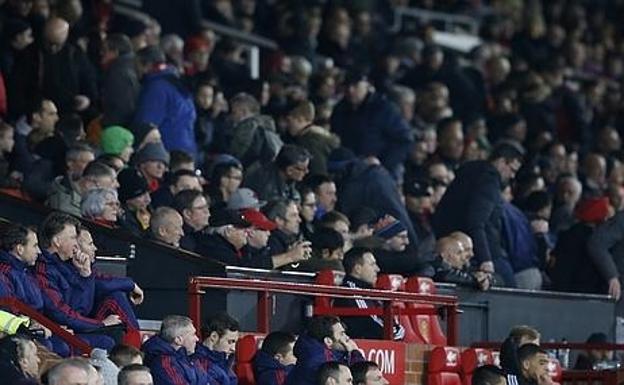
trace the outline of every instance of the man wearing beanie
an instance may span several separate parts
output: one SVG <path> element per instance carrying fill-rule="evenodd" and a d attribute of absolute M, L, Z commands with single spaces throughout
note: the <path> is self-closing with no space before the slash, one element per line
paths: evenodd
<path fill-rule="evenodd" d="M 137 168 L 141 173 L 147 182 L 149 191 L 152 192 L 156 191 L 160 187 L 161 181 L 168 166 L 170 157 L 162 143 L 158 142 L 151 142 L 142 147 L 134 156 L 133 161 Z"/>
<path fill-rule="evenodd" d="M 124 165 L 128 164 L 133 151 L 134 135 L 126 128 L 119 126 L 109 126 L 103 130 L 100 143 L 100 146 L 104 154 L 115 156 L 123 161 Z"/>
<path fill-rule="evenodd" d="M 119 197 L 124 213 L 122 217 L 118 220 L 119 225 L 123 228 L 138 236 L 144 235 L 149 226 L 151 215 L 149 207 L 151 200 L 146 179 L 143 176 L 139 171 L 133 168 L 126 168 L 119 173 L 118 178 L 120 186 L 118 190 Z"/>

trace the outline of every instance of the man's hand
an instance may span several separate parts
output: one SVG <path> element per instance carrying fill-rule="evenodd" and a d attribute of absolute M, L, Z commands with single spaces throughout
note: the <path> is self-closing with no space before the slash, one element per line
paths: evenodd
<path fill-rule="evenodd" d="M 141 288 L 136 284 L 135 285 L 133 289 L 131 293 L 130 291 L 130 301 L 135 305 L 139 305 L 143 302 L 144 298 L 144 294 Z"/>
<path fill-rule="evenodd" d="M 112 314 L 103 319 L 102 322 L 105 326 L 108 326 L 121 324 L 121 321 L 118 315 Z"/>
<path fill-rule="evenodd" d="M 53 335 L 52 334 L 51 330 L 34 320 L 31 320 L 30 327 L 30 329 L 38 329 L 43 331 L 44 333 L 45 338 L 49 338 Z"/>
<path fill-rule="evenodd" d="M 479 267 L 479 271 L 480 270 L 487 273 L 493 273 L 495 272 L 494 267 L 494 265 L 492 261 L 485 261 L 484 263 L 483 261 Z"/>
<path fill-rule="evenodd" d="M 490 287 L 490 283 L 489 274 L 482 271 L 477 271 L 473 273 L 473 274 L 477 281 L 479 285 L 479 288 L 484 291 L 489 289 Z"/>
<path fill-rule="evenodd" d="M 355 341 L 350 338 L 349 336 L 345 336 L 340 342 L 345 348 L 347 352 L 351 352 L 359 349 Z"/>
<path fill-rule="evenodd" d="M 616 299 L 618 302 L 621 296 L 621 285 L 619 279 L 620 278 L 615 277 L 611 279 L 610 278 L 609 283 L 608 294 Z"/>
<path fill-rule="evenodd" d="M 291 263 L 295 263 L 309 259 L 311 256 L 312 249 L 311 248 L 311 243 L 308 241 L 298 241 L 293 245 L 289 251 L 290 256 L 292 259 Z"/>
<path fill-rule="evenodd" d="M 89 256 L 85 253 L 79 251 L 72 257 L 72 262 L 73 264 L 79 272 L 82 277 L 88 277 L 92 274 L 91 267 L 91 260 Z"/>

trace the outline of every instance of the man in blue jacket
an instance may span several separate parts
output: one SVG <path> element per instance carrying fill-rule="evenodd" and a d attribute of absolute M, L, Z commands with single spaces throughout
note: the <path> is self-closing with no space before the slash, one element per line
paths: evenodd
<path fill-rule="evenodd" d="M 179 75 L 173 67 L 166 64 L 165 54 L 156 46 L 148 46 L 137 52 L 139 67 L 142 78 L 142 86 L 137 105 L 134 121 L 136 127 L 146 124 L 156 125 L 161 135 L 162 141 L 167 151 L 180 150 L 188 153 L 197 158 L 197 146 L 194 131 L 194 125 L 196 117 L 196 111 L 192 94 L 183 83 Z"/>
<path fill-rule="evenodd" d="M 312 318 L 306 332 L 300 336 L 294 346 L 294 352 L 297 359 L 297 363 L 295 367 L 289 375 L 286 382 L 287 385 L 315 385 L 315 375 L 320 367 L 326 362 L 335 361 L 342 363 L 348 366 L 356 362 L 363 361 L 364 358 L 358 349 L 357 345 L 346 333 L 344 326 L 338 317 L 327 316 Z"/>
<path fill-rule="evenodd" d="M 226 313 L 219 313 L 210 318 L 204 328 L 203 333 L 206 337 L 202 344 L 198 344 L 195 352 L 192 357 L 194 363 L 206 373 L 209 385 L 237 385 L 237 378 L 232 369 L 235 356 L 234 354 L 239 336 L 239 323 Z"/>
<path fill-rule="evenodd" d="M 20 225 L 12 225 L 5 229 L 0 237 L 0 280 L 0 297 L 12 297 L 17 299 L 36 310 L 42 312 L 44 305 L 43 298 L 32 269 L 40 252 L 36 232 Z M 31 319 L 29 329 L 40 329 L 44 331 L 44 337 L 38 340 L 49 349 L 64 357 L 69 356 L 70 352 L 69 347 L 56 336 L 51 336 L 51 331 Z"/>
<path fill-rule="evenodd" d="M 198 341 L 197 332 L 190 318 L 177 315 L 171 315 L 164 317 L 159 334 L 152 337 L 143 344 L 142 349 L 145 354 L 144 362 L 150 369 L 155 385 L 205 385 L 209 383 L 204 371 L 190 359 L 190 355 L 194 353 Z"/>
<path fill-rule="evenodd" d="M 277 331 L 271 333 L 263 340 L 261 349 L 256 353 L 253 359 L 253 368 L 255 380 L 257 385 L 283 385 L 287 377 L 297 360 L 293 353 L 293 349 L 295 341 L 295 336 L 290 333 Z"/>
<path fill-rule="evenodd" d="M 109 350 L 115 345 L 115 339 L 96 332 L 103 327 L 121 324 L 120 317 L 114 313 L 102 319 L 91 318 L 82 314 L 75 309 L 73 305 L 79 308 L 94 299 L 95 281 L 81 286 L 75 282 L 85 278 L 79 275 L 72 263 L 66 263 L 79 254 L 77 235 L 78 220 L 64 213 L 54 212 L 45 219 L 39 228 L 39 238 L 43 250 L 35 265 L 37 281 L 42 293 L 44 304 L 44 313 L 55 322 L 68 327 L 93 346 Z"/>

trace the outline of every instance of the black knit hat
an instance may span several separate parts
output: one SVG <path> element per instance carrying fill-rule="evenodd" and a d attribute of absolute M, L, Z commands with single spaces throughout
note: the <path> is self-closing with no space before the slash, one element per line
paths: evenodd
<path fill-rule="evenodd" d="M 126 202 L 127 200 L 135 198 L 149 191 L 147 182 L 143 175 L 137 170 L 133 168 L 126 168 L 119 173 L 117 178 L 120 185 L 118 190 L 119 196 L 119 200 L 122 202 Z"/>
<path fill-rule="evenodd" d="M 251 226 L 251 224 L 245 220 L 242 214 L 236 210 L 223 209 L 217 210 L 210 216 L 209 222 L 210 226 L 215 227 L 219 227 L 224 226 L 231 225 L 238 228 L 247 228 Z"/>

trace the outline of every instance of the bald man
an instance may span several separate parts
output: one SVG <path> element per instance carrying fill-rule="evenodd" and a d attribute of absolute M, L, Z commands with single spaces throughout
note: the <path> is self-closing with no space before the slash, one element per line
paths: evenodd
<path fill-rule="evenodd" d="M 50 19 L 46 22 L 44 30 L 45 44 L 47 49 L 52 53 L 58 53 L 62 49 L 66 42 L 69 35 L 69 23 L 61 18 L 56 17 Z"/>
<path fill-rule="evenodd" d="M 449 236 L 457 240 L 461 246 L 463 250 L 463 254 L 464 264 L 468 263 L 474 255 L 474 248 L 472 238 L 465 233 L 460 231 L 457 231 L 450 234 Z"/>
<path fill-rule="evenodd" d="M 481 290 L 487 290 L 493 284 L 494 280 L 493 276 L 483 271 L 469 271 L 467 263 L 471 257 L 468 256 L 470 252 L 465 249 L 460 238 L 465 242 L 471 238 L 462 236 L 463 233 L 457 232 L 455 236 L 448 236 L 439 239 L 436 244 L 436 250 L 437 256 L 433 263 L 435 271 L 434 280 L 440 282 L 454 283 L 458 285 L 470 287 Z"/>

